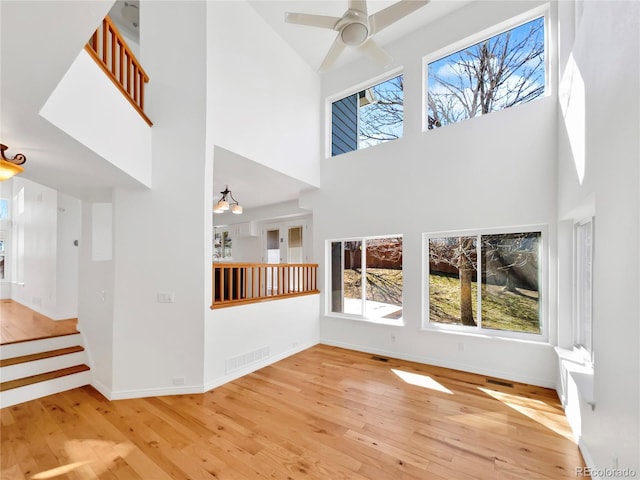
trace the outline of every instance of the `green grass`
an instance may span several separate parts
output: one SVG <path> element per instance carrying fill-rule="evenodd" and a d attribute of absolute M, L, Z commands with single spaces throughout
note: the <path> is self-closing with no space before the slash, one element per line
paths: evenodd
<path fill-rule="evenodd" d="M 482 295 L 483 328 L 538 333 L 540 333 L 538 292 L 521 289 L 516 293 L 504 291 L 502 286 L 492 285 L 484 285 Z M 429 279 L 429 289 L 430 321 L 451 324 L 460 324 L 460 286 L 458 278 L 432 274 Z M 367 268 L 367 299 L 395 305 L 402 306 L 402 270 Z M 361 272 L 352 270 L 344 270 L 344 297 L 361 299 Z M 477 302 L 477 282 L 472 282 L 473 306 L 473 318 L 478 321 Z"/>
<path fill-rule="evenodd" d="M 400 306 L 402 306 L 402 269 L 367 268 L 367 289 L 366 296 L 368 300 Z M 347 298 L 361 298 L 361 272 L 352 270 L 344 270 L 344 296 Z"/>
<path fill-rule="evenodd" d="M 538 292 L 521 289 L 516 293 L 504 291 L 503 287 L 495 285 L 484 285 L 482 295 L 482 324 L 484 328 L 536 333 L 540 333 Z M 429 280 L 429 290 L 430 320 L 437 323 L 460 324 L 460 287 L 458 278 L 431 274 Z M 472 282 L 473 306 L 473 316 L 477 323 L 478 318 L 476 305 L 477 293 L 477 282 Z"/>

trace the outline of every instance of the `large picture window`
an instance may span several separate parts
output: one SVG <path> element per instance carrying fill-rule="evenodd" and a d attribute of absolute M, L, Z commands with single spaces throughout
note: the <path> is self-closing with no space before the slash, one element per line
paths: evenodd
<path fill-rule="evenodd" d="M 426 125 L 427 129 L 433 129 L 508 108 L 544 96 L 546 79 L 545 66 L 545 42 L 544 17 L 540 17 L 427 64 L 427 112 Z"/>
<path fill-rule="evenodd" d="M 383 320 L 392 323 L 402 321 L 402 291 L 403 283 L 402 260 L 402 236 L 363 238 L 329 241 L 330 272 L 328 289 L 331 293 L 329 312 L 373 320 Z"/>
<path fill-rule="evenodd" d="M 446 234 L 425 235 L 427 320 L 430 326 L 525 334 L 542 334 L 541 297 L 542 269 L 542 232 L 537 230 L 506 233 L 467 234 L 462 235 Z"/>
<path fill-rule="evenodd" d="M 383 143 L 403 136 L 403 75 L 395 77 L 333 102 L 331 110 L 332 122 L 332 156 Z"/>

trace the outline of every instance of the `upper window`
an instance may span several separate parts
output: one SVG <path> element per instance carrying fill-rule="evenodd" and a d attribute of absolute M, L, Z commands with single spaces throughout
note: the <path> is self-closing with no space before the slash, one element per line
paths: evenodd
<path fill-rule="evenodd" d="M 403 133 L 403 75 L 395 77 L 336 101 L 332 102 L 332 156 L 364 148 L 402 137 Z"/>
<path fill-rule="evenodd" d="M 542 334 L 541 310 L 542 235 L 540 231 L 520 231 L 511 233 L 425 235 L 426 268 L 427 274 L 426 283 L 428 322 L 431 326 L 497 333 Z"/>
<path fill-rule="evenodd" d="M 346 314 L 350 316 L 391 323 L 400 323 L 402 318 L 402 290 L 403 286 L 402 255 L 402 236 L 392 237 L 361 238 L 329 242 L 330 254 L 330 273 L 328 277 L 329 289 L 331 293 L 329 311 L 333 313 Z"/>
<path fill-rule="evenodd" d="M 545 94 L 545 44 L 544 17 L 541 17 L 427 64 L 427 109 L 426 127 L 432 129 L 528 102 Z"/>

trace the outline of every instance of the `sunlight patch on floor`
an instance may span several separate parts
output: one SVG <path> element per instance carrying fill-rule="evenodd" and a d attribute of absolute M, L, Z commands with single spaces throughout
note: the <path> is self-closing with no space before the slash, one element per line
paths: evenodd
<path fill-rule="evenodd" d="M 33 480 L 42 480 L 52 478 L 63 475 L 79 468 L 92 462 L 90 460 L 81 461 L 75 462 L 48 470 L 41 472 L 30 477 Z"/>
<path fill-rule="evenodd" d="M 65 442 L 64 448 L 70 463 L 38 473 L 30 477 L 31 480 L 44 480 L 61 476 L 74 471 L 75 474 L 74 478 L 85 478 L 89 479 L 99 478 L 109 470 L 109 464 L 114 462 L 119 458 L 125 458 L 135 447 L 130 443 L 118 443 L 104 440 L 88 439 L 76 439 Z"/>
<path fill-rule="evenodd" d="M 395 374 L 401 379 L 407 383 L 410 384 L 449 394 L 453 394 L 453 392 L 448 389 L 441 384 L 430 377 L 426 375 L 394 369 L 390 370 Z"/>
<path fill-rule="evenodd" d="M 569 427 L 566 423 L 566 417 L 560 413 L 554 413 L 547 411 L 542 411 L 534 407 L 529 407 L 524 404 L 530 400 L 521 396 L 479 387 L 479 390 L 492 397 L 521 414 L 537 422 L 553 431 L 557 434 L 575 443 L 575 439 Z"/>

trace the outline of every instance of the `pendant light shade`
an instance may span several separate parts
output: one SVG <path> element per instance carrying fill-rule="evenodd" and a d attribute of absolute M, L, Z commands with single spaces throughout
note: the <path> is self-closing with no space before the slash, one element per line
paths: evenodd
<path fill-rule="evenodd" d="M 235 214 L 243 214 L 243 208 L 233 196 L 231 192 L 228 188 L 228 186 L 226 186 L 224 191 L 220 192 L 222 196 L 220 200 L 216 203 L 213 209 L 214 213 L 222 213 L 229 210 Z M 229 198 L 231 201 L 230 203 Z"/>

